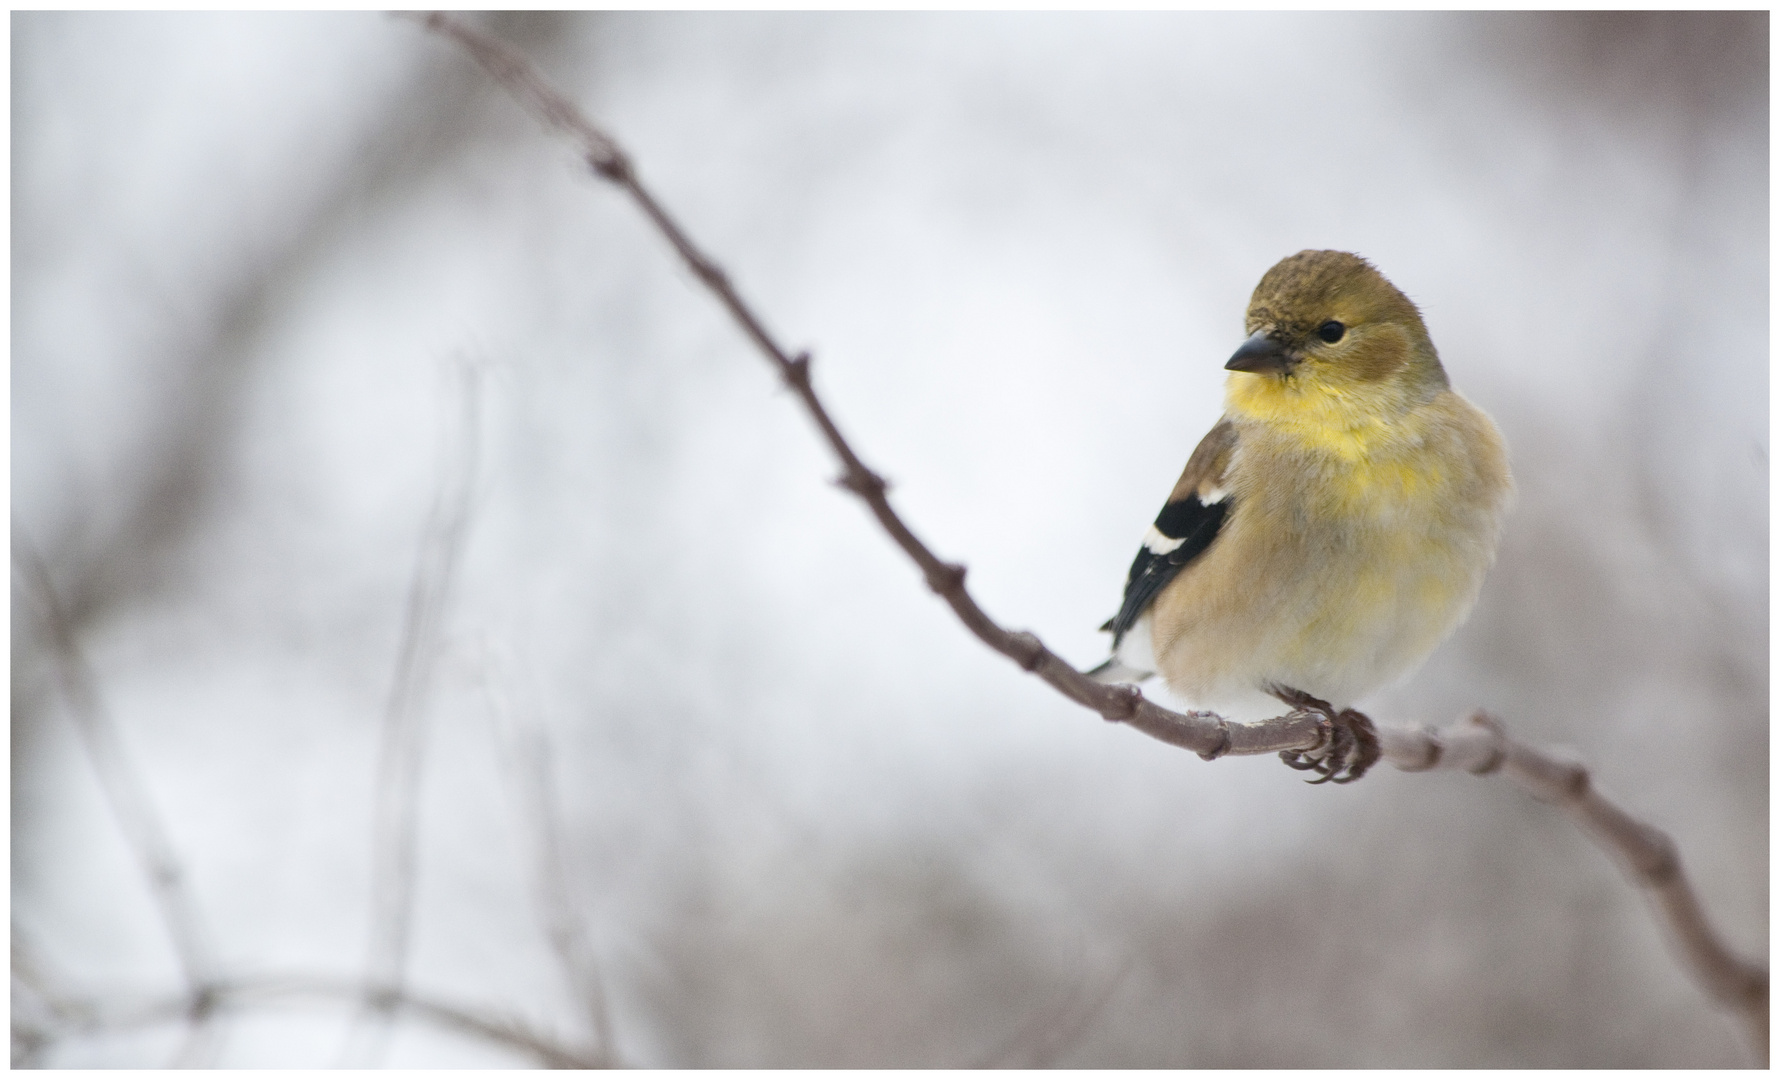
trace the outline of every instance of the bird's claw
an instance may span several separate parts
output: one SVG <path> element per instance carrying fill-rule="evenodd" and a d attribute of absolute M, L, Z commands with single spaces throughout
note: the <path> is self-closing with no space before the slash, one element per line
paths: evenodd
<path fill-rule="evenodd" d="M 1291 688 L 1276 687 L 1270 692 L 1286 704 L 1315 718 L 1324 736 L 1318 746 L 1309 750 L 1289 750 L 1280 752 L 1280 760 L 1293 769 L 1316 772 L 1319 777 L 1309 783 L 1349 783 L 1362 777 L 1381 757 L 1381 748 L 1374 725 L 1368 717 L 1353 709 L 1336 710 L 1327 702 Z"/>

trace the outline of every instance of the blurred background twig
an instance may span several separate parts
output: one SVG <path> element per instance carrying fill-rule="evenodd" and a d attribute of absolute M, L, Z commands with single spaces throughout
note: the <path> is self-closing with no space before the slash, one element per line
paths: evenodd
<path fill-rule="evenodd" d="M 374 836 L 371 944 L 364 974 L 365 1001 L 341 1054 L 343 1063 L 357 1067 L 375 1066 L 384 1054 L 389 1025 L 403 987 L 414 913 L 420 823 L 419 812 L 428 707 L 452 585 L 470 521 L 477 476 L 482 373 L 471 360 L 455 364 L 461 408 L 452 449 L 441 456 L 442 467 L 435 498 L 423 531 L 405 611 L 403 628 L 381 737 Z"/>
<path fill-rule="evenodd" d="M 74 639 L 166 827 L 226 971 L 357 971 L 367 955 L 379 738 L 415 555 L 457 409 L 434 393 L 440 354 L 488 355 L 480 501 L 454 577 L 444 636 L 524 659 L 525 705 L 550 750 L 562 877 L 626 1062 L 683 1065 L 953 1065 L 1000 1046 L 1059 1065 L 1729 1066 L 1746 1061 L 1733 1027 L 1673 965 L 1639 900 L 1566 821 L 1502 788 L 1380 774 L 1332 798 L 1264 760 L 1204 766 L 1100 723 L 970 643 L 860 515 L 837 513 L 825 450 L 736 357 L 734 334 L 621 199 L 588 199 L 582 164 L 514 122 L 513 106 L 439 43 L 376 15 L 24 14 L 14 17 L 13 513 L 65 598 Z M 1247 287 L 1280 256 L 1306 246 L 1361 250 L 1422 305 L 1457 384 L 1501 423 L 1523 494 L 1475 616 L 1414 680 L 1366 705 L 1380 717 L 1452 717 L 1484 703 L 1531 745 L 1567 745 L 1669 832 L 1733 954 L 1767 949 L 1767 15 L 1755 14 L 516 14 L 481 17 L 611 125 L 692 231 L 821 355 L 824 397 L 884 462 L 910 527 L 972 554 L 971 593 L 1088 659 L 1151 501 L 1211 419 Z M 77 1029 L 53 1002 L 186 1000 L 184 972 L 62 705 L 53 644 L 18 587 L 13 617 L 13 917 L 31 952 L 15 991 L 15 1056 L 48 1065 L 165 1063 L 183 1052 L 188 1020 Z M 405 985 L 595 1047 L 594 1021 L 537 918 L 537 826 L 489 749 L 487 687 L 451 663 L 434 667 Z M 324 1065 L 364 988 L 299 1010 L 231 1009 L 219 1064 Z M 538 1054 L 398 1011 L 385 1060 L 398 1065 L 534 1064 Z M 1064 988 L 1124 970 L 1099 1009 L 1062 1010 L 1067 1039 L 1023 1039 Z"/>
<path fill-rule="evenodd" d="M 201 1067 L 208 1063 L 215 1021 L 214 996 L 219 973 L 210 933 L 187 883 L 187 874 L 143 777 L 134 764 L 106 707 L 70 624 L 68 614 L 43 561 L 15 521 L 13 528 L 13 567 L 50 643 L 63 706 L 80 737 L 93 773 L 106 798 L 115 825 L 125 837 L 150 892 L 185 979 L 187 1006 L 182 1014 L 188 1025 L 184 1041 L 173 1061 L 174 1067 Z M 66 1006 L 57 1005 L 55 1012 L 66 1012 Z"/>

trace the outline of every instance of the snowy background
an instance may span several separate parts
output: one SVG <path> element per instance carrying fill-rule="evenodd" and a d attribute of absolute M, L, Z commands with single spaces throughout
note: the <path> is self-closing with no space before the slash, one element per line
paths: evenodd
<path fill-rule="evenodd" d="M 12 873 L 14 1061 L 50 1065 L 531 1064 L 522 1052 L 402 1013 L 381 1053 L 347 1046 L 355 1002 L 343 993 L 226 1009 L 198 1043 L 154 1005 L 182 992 L 177 956 L 79 738 L 31 566 L 45 568 L 101 709 L 169 836 L 218 972 L 358 979 L 371 947 L 378 753 L 417 575 L 439 604 L 412 697 L 423 738 L 409 988 L 585 1046 L 593 1036 L 582 982 L 598 977 L 619 1059 L 639 1065 L 1730 1066 L 1746 1061 L 1736 1027 L 1684 977 L 1640 898 L 1579 831 L 1500 780 L 1378 771 L 1352 788 L 1309 787 L 1272 757 L 1208 764 L 1079 710 L 969 637 L 849 495 L 795 402 L 639 216 L 438 37 L 383 15 L 13 15 Z M 1421 306 L 1454 384 L 1499 421 L 1521 495 L 1475 616 L 1414 678 L 1368 704 L 1382 723 L 1445 723 L 1484 705 L 1532 742 L 1574 748 L 1607 791 L 1674 836 L 1711 916 L 1738 950 L 1766 958 L 1768 896 L 1768 21 L 1764 14 L 544 15 L 487 18 L 635 155 L 641 174 L 792 345 L 814 349 L 818 389 L 905 516 L 941 556 L 966 562 L 984 608 L 1083 666 L 1098 662 L 1135 542 L 1219 405 L 1249 290 L 1275 260 L 1309 246 L 1362 252 Z M 437 568 L 459 488 L 467 490 L 458 559 Z M 553 828 L 562 874 L 541 877 L 536 853 Z M 582 944 L 576 965 L 553 954 L 546 924 Z"/>

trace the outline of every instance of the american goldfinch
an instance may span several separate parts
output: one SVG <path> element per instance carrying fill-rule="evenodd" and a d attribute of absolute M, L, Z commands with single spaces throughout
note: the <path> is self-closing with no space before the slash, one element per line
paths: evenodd
<path fill-rule="evenodd" d="M 1410 673 L 1468 615 L 1491 563 L 1512 489 L 1505 448 L 1491 419 L 1452 390 L 1417 307 L 1363 258 L 1340 251 L 1304 251 L 1280 261 L 1261 278 L 1246 312 L 1246 339 L 1227 363 L 1225 414 L 1195 449 L 1130 567 L 1122 607 L 1104 628 L 1114 635 L 1113 657 L 1090 674 L 1106 682 L 1139 681 L 1158 671 L 1170 689 L 1200 708 L 1247 711 L 1270 696 L 1319 713 L 1331 730 L 1320 756 L 1281 755 L 1338 783 L 1358 778 L 1379 756 L 1370 721 L 1347 706 Z"/>

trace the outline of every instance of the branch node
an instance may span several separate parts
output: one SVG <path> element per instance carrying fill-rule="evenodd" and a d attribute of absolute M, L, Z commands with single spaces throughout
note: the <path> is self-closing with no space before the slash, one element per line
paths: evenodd
<path fill-rule="evenodd" d="M 1107 687 L 1100 710 L 1103 719 L 1109 722 L 1127 722 L 1136 715 L 1139 706 L 1144 699 L 1140 689 L 1131 684 L 1117 684 Z"/>
<path fill-rule="evenodd" d="M 1421 731 L 1423 739 L 1423 758 L 1418 762 L 1401 764 L 1397 767 L 1402 771 L 1425 771 L 1435 769 L 1442 759 L 1445 747 L 1440 738 L 1437 729 L 1424 725 Z"/>
<path fill-rule="evenodd" d="M 632 168 L 628 160 L 622 153 L 610 149 L 603 151 L 595 151 L 589 152 L 586 159 L 589 166 L 596 174 L 609 181 L 621 185 L 628 184 L 633 178 Z"/>
<path fill-rule="evenodd" d="M 943 596 L 962 590 L 967 571 L 965 565 L 954 563 L 942 563 L 939 567 L 927 573 L 927 584 L 932 591 Z M 1035 668 L 1043 649 L 1037 638 L 1027 634 L 1038 648 L 1040 653 L 1034 655 L 1031 662 Z M 1026 661 L 1022 659 L 1022 666 L 1026 666 Z M 1033 670 L 1033 666 L 1026 669 Z"/>
<path fill-rule="evenodd" d="M 1561 782 L 1563 797 L 1567 800 L 1578 800 L 1587 794 L 1591 785 L 1591 780 L 1588 770 L 1583 765 L 1576 763 L 1568 763 L 1563 766 L 1563 778 Z"/>
<path fill-rule="evenodd" d="M 807 392 L 810 388 L 810 370 L 812 357 L 809 351 L 805 350 L 799 352 L 787 361 L 784 367 L 784 377 L 787 384 L 794 389 Z"/>
<path fill-rule="evenodd" d="M 688 261 L 695 275 L 710 288 L 721 293 L 728 293 L 729 285 L 725 272 L 711 261 L 694 253 L 687 256 Z"/>
<path fill-rule="evenodd" d="M 188 1003 L 187 1016 L 188 1022 L 201 1023 L 213 1013 L 219 1003 L 219 987 L 213 984 L 205 983 L 195 988 Z"/>
<path fill-rule="evenodd" d="M 1470 715 L 1469 722 L 1492 733 L 1495 737 L 1490 756 L 1468 770 L 1471 774 L 1482 776 L 1496 771 L 1505 763 L 1507 755 L 1506 748 L 1507 736 L 1504 728 L 1500 721 L 1485 711 L 1480 709 Z"/>
<path fill-rule="evenodd" d="M 1016 631 L 1009 635 L 1015 644 L 1024 650 L 1024 654 L 1015 658 L 1020 667 L 1027 672 L 1036 672 L 1048 654 L 1048 650 L 1037 636 L 1027 631 Z M 964 567 L 958 566 L 959 575 L 958 582 L 962 584 Z"/>
<path fill-rule="evenodd" d="M 1229 752 L 1233 745 L 1233 741 L 1229 721 L 1221 716 L 1217 718 L 1217 725 L 1219 736 L 1219 743 L 1209 751 L 1199 751 L 1199 756 L 1206 761 L 1215 761 Z"/>
<path fill-rule="evenodd" d="M 887 482 L 879 475 L 862 465 L 852 464 L 836 482 L 840 486 L 869 501 L 883 496 L 888 487 Z"/>
<path fill-rule="evenodd" d="M 368 989 L 364 999 L 364 1007 L 382 1014 L 392 1014 L 402 1004 L 403 994 L 399 987 L 387 985 L 378 985 Z"/>
<path fill-rule="evenodd" d="M 1651 887 L 1663 887 L 1673 883 L 1681 878 L 1680 860 L 1673 840 L 1663 832 L 1647 828 L 1645 838 L 1653 850 L 1652 854 L 1639 868 L 1639 873 Z"/>

